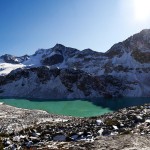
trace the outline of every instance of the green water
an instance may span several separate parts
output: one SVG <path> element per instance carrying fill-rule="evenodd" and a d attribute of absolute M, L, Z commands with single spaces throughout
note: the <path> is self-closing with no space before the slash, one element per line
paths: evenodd
<path fill-rule="evenodd" d="M 110 112 L 112 112 L 124 107 L 139 105 L 150 102 L 150 98 L 131 98 L 111 99 L 104 99 L 100 98 L 98 99 L 84 100 L 80 99 L 76 100 L 39 100 L 15 99 L 0 99 L 0 102 L 4 102 L 6 104 L 17 107 L 22 108 L 31 109 L 35 109 L 44 110 L 50 113 L 57 114 L 76 116 L 84 117 L 100 115 Z"/>

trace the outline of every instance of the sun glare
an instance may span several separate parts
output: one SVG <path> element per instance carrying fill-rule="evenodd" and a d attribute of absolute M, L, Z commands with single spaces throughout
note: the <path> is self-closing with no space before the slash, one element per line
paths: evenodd
<path fill-rule="evenodd" d="M 135 16 L 135 19 L 138 21 L 146 21 L 150 19 L 150 0 L 133 0 L 133 4 Z"/>

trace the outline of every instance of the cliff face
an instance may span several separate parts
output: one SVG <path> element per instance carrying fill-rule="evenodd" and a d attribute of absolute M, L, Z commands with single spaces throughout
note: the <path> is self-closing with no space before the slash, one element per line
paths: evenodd
<path fill-rule="evenodd" d="M 109 97 L 114 96 L 120 96 L 124 88 L 127 88 L 127 86 L 123 85 L 121 81 L 118 79 L 110 75 L 108 76 L 94 76 L 87 73 L 83 71 L 70 69 L 50 69 L 47 67 L 36 67 L 38 68 L 22 69 L 18 69 L 13 71 L 7 75 L 5 76 L 1 76 L 0 79 L 0 87 L 1 85 L 0 93 L 2 96 L 6 96 L 33 98 L 81 98 L 100 97 L 105 96 Z"/>
<path fill-rule="evenodd" d="M 9 55 L 5 55 L 0 57 L 0 68 L 1 66 L 0 75 L 1 73 L 0 82 L 0 96 L 10 96 L 38 98 L 86 98 L 90 97 L 113 96 L 133 96 L 137 97 L 144 96 L 150 96 L 150 30 L 144 30 L 130 37 L 124 41 L 116 44 L 109 49 L 106 53 L 102 53 L 94 51 L 90 49 L 86 49 L 82 51 L 72 48 L 66 47 L 60 44 L 56 44 L 53 48 L 49 49 L 41 49 L 36 51 L 34 55 L 28 56 L 17 57 Z"/>

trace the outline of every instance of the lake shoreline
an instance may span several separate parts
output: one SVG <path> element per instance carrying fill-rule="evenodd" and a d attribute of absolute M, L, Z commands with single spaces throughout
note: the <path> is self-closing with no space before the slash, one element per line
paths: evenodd
<path fill-rule="evenodd" d="M 20 108 L 34 110 L 42 110 L 47 112 L 51 114 L 56 114 L 68 116 L 81 117 L 86 117 L 97 116 L 105 114 L 105 113 L 114 112 L 125 107 L 127 108 L 133 106 L 139 106 L 145 104 L 143 103 L 148 103 L 150 102 L 150 98 L 123 98 L 117 99 L 119 98 L 113 99 L 100 98 L 98 99 L 70 99 L 50 100 L 40 100 L 34 99 L 30 100 L 26 99 L 16 99 L 12 98 L 14 99 L 0 99 L 0 102 L 4 102 L 5 104 Z"/>
<path fill-rule="evenodd" d="M 69 148 L 74 145 L 75 146 L 78 142 L 78 149 L 81 144 L 84 149 L 87 149 L 87 144 L 89 148 L 90 147 L 96 147 L 105 139 L 110 140 L 107 144 L 107 146 L 109 142 L 110 146 L 112 142 L 110 139 L 113 138 L 116 142 L 121 136 L 124 139 L 129 136 L 129 137 L 140 138 L 144 138 L 148 139 L 150 134 L 150 117 L 149 119 L 150 113 L 150 104 L 146 104 L 142 106 L 137 106 L 121 109 L 118 111 L 99 116 L 85 118 L 64 116 L 50 114 L 44 111 L 32 110 L 23 109 L 10 106 L 1 103 L 0 107 L 1 129 L 1 134 L 0 132 L 2 142 L 6 148 L 6 142 L 11 143 L 7 146 L 14 146 L 15 143 L 18 147 L 23 144 L 25 149 L 29 146 L 33 148 L 34 147 L 39 148 L 43 147 L 49 149 L 55 148 L 51 145 L 55 145 L 58 149 L 61 145 L 63 150 L 65 146 Z M 41 145 L 39 141 L 42 141 L 43 144 Z M 133 147 L 133 143 L 129 143 L 132 145 Z"/>

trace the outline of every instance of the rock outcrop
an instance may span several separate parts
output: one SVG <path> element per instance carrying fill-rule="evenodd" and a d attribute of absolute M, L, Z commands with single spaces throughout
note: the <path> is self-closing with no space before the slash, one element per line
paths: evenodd
<path fill-rule="evenodd" d="M 16 97 L 37 98 L 43 98 L 47 99 L 52 98 L 58 98 L 56 99 L 63 98 L 82 98 L 103 97 L 101 96 L 108 97 L 121 96 L 122 91 L 127 88 L 129 88 L 128 83 L 121 81 L 118 79 L 110 75 L 104 76 L 94 76 L 80 70 L 68 69 L 62 69 L 54 68 L 56 69 L 51 69 L 47 67 L 40 67 L 36 68 L 22 69 L 17 69 L 5 76 L 1 76 L 0 79 L 0 95 L 1 95 L 5 97 Z"/>

